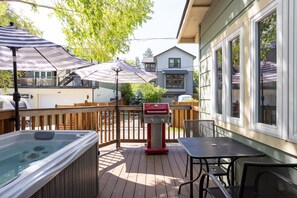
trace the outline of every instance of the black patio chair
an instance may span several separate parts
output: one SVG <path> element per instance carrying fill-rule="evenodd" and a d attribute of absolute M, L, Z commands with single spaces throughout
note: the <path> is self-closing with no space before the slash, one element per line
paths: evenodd
<path fill-rule="evenodd" d="M 204 160 L 194 159 L 192 164 L 199 164 L 200 166 L 199 172 L 195 180 L 183 183 L 179 188 L 179 192 L 180 194 L 181 187 L 184 185 L 197 180 L 200 176 L 203 170 L 206 172 L 212 173 L 213 175 L 218 176 L 223 184 L 222 176 L 228 176 L 227 173 L 228 175 L 227 167 L 229 166 L 229 162 L 227 160 L 223 159 L 206 159 Z M 184 120 L 184 128 L 186 137 L 215 137 L 215 127 L 214 120 Z M 188 169 L 189 163 L 189 157 L 187 153 L 187 155 L 185 175 L 186 178 L 187 176 Z"/>
<path fill-rule="evenodd" d="M 252 198 L 256 197 L 267 198 L 297 198 L 297 164 L 272 164 L 262 163 L 248 162 L 244 164 L 243 171 L 240 184 L 239 186 L 223 186 L 219 180 L 213 175 L 208 173 L 203 174 L 200 181 L 199 188 L 199 197 L 207 196 L 218 198 Z M 213 182 L 214 187 L 208 187 L 208 181 L 210 177 Z"/>

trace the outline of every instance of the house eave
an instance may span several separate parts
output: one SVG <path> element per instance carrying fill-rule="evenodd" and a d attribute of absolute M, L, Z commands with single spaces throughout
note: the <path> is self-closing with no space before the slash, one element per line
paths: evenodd
<path fill-rule="evenodd" d="M 187 0 L 182 17 L 180 23 L 178 31 L 177 36 L 178 43 L 199 43 L 199 34 L 198 27 L 209 8 L 212 0 Z"/>

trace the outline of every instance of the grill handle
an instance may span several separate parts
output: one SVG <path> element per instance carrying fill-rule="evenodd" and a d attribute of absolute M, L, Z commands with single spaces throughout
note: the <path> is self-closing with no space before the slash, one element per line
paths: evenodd
<path fill-rule="evenodd" d="M 149 115 L 150 113 L 154 114 L 159 113 L 163 113 L 163 114 L 168 112 L 166 111 L 148 111 L 150 110 L 146 111 Z"/>

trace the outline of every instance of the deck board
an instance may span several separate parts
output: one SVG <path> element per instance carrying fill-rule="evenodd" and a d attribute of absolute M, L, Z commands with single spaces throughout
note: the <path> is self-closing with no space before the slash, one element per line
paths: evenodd
<path fill-rule="evenodd" d="M 111 145 L 100 149 L 101 154 L 99 158 L 99 192 L 98 197 L 102 198 L 117 197 L 128 198 L 132 197 L 139 198 L 164 197 L 183 197 L 181 198 L 189 197 L 189 185 L 184 186 L 182 189 L 181 194 L 178 194 L 178 188 L 181 183 L 189 180 L 189 176 L 184 178 L 186 159 L 186 154 L 182 147 L 177 143 L 168 144 L 169 152 L 168 154 L 153 155 L 146 155 L 144 151 L 144 144 L 132 143 L 122 144 L 121 149 L 117 150 Z M 194 186 L 194 197 L 198 197 L 198 182 Z M 199 168 L 196 164 L 194 171 L 196 175 Z"/>

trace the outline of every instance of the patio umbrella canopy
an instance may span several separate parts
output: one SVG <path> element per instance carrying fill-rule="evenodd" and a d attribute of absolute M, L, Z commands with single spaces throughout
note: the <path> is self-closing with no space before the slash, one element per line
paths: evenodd
<path fill-rule="evenodd" d="M 108 83 L 112 83 L 116 84 L 116 110 L 117 114 L 116 119 L 117 145 L 117 149 L 119 146 L 119 138 L 120 130 L 118 122 L 118 88 L 118 84 L 127 83 L 144 83 L 149 82 L 157 78 L 157 76 L 153 74 L 144 71 L 125 62 L 125 61 L 117 59 L 116 61 L 103 63 L 91 66 L 76 70 L 75 73 L 79 75 L 83 80 L 88 80 Z"/>
<path fill-rule="evenodd" d="M 17 81 L 17 70 L 28 71 L 44 71 L 61 70 L 78 68 L 92 65 L 94 65 L 84 60 L 74 56 L 68 53 L 62 46 L 46 40 L 42 38 L 32 35 L 25 30 L 15 27 L 13 23 L 10 23 L 10 26 L 0 26 L 0 70 L 13 70 L 14 86 L 14 90 L 13 99 L 15 102 L 15 112 L 16 130 L 20 130 L 19 104 L 20 96 L 18 92 Z"/>
<path fill-rule="evenodd" d="M 118 84 L 127 83 L 142 83 L 149 82 L 157 78 L 157 76 L 150 73 L 144 71 L 123 61 L 118 59 L 119 60 L 117 60 L 113 62 L 108 62 L 95 65 L 76 70 L 75 73 L 79 75 L 82 79 L 102 82 L 109 83 L 115 83 L 117 77 L 118 79 Z"/>

